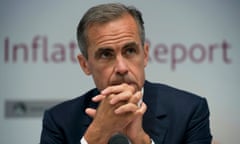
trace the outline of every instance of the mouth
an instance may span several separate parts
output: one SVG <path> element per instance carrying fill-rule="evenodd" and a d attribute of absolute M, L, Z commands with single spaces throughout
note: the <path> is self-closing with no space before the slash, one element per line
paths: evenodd
<path fill-rule="evenodd" d="M 127 84 L 135 89 L 135 91 L 136 91 L 140 90 L 139 85 L 138 87 L 137 83 L 133 82 L 128 81 L 130 82 L 122 81 L 114 81 L 116 82 L 112 82 L 111 85 L 113 86 L 120 85 L 124 83 Z"/>
<path fill-rule="evenodd" d="M 110 85 L 120 85 L 124 83 L 130 85 L 134 84 L 135 83 L 130 80 L 126 80 L 122 79 L 120 80 L 116 80 L 111 82 Z"/>

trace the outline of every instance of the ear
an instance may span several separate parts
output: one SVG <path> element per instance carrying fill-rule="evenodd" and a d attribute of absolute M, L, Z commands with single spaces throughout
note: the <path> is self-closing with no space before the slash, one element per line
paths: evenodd
<path fill-rule="evenodd" d="M 79 63 L 82 69 L 86 75 L 90 75 L 91 73 L 90 68 L 89 70 L 89 65 L 87 60 L 82 54 L 78 54 L 77 57 Z"/>
<path fill-rule="evenodd" d="M 144 67 L 146 67 L 149 59 L 149 44 L 145 42 L 144 47 Z"/>

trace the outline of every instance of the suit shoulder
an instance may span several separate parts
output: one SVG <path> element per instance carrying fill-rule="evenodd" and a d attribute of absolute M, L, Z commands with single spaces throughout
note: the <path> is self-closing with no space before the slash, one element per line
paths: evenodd
<path fill-rule="evenodd" d="M 176 88 L 172 86 L 166 85 L 167 84 L 155 83 L 147 82 L 146 81 L 145 86 L 148 90 L 149 88 L 151 92 L 156 94 L 157 95 L 161 97 L 161 99 L 170 99 L 171 102 L 184 103 L 182 104 L 189 103 L 197 103 L 202 100 L 206 98 L 203 97 L 188 91 Z"/>
<path fill-rule="evenodd" d="M 207 102 L 206 98 L 200 96 L 187 91 L 175 88 L 171 86 L 166 85 L 157 83 L 151 83 L 147 82 L 146 86 L 145 84 L 146 91 L 148 91 L 146 95 L 148 97 L 153 97 L 148 104 L 149 105 L 153 105 L 152 110 L 153 111 L 156 109 L 163 109 L 170 115 L 175 115 L 172 117 L 176 117 L 179 113 L 179 119 L 187 119 L 191 117 L 194 113 L 204 113 L 208 115 L 209 111 Z M 145 94 L 145 89 L 144 92 Z M 178 114 L 175 113 L 177 112 Z"/>
<path fill-rule="evenodd" d="M 97 89 L 93 89 L 91 90 L 90 90 L 84 94 L 73 99 L 64 101 L 54 106 L 47 110 L 47 111 L 52 113 L 56 113 L 60 114 L 60 113 L 64 114 L 65 112 L 65 114 L 69 112 L 73 112 L 75 110 L 79 110 L 83 109 L 84 110 L 86 106 L 88 106 L 91 102 L 91 98 L 96 95 L 97 95 L 98 92 Z"/>

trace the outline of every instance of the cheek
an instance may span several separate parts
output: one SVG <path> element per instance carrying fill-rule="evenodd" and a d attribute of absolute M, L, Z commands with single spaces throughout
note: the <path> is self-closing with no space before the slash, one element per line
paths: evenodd
<path fill-rule="evenodd" d="M 103 89 L 107 87 L 108 85 L 108 83 L 112 73 L 112 68 L 108 67 L 99 67 L 95 65 L 94 68 L 93 70 L 92 68 L 92 75 L 95 83 L 98 89 Z"/>
<path fill-rule="evenodd" d="M 112 71 L 112 67 L 109 65 L 104 64 L 100 65 L 102 64 L 98 64 L 96 63 L 98 62 L 92 64 L 92 66 L 93 70 L 92 68 L 92 72 L 94 75 L 101 76 L 105 76 L 106 78 L 107 74 L 108 76 L 111 71 Z M 100 77 L 103 79 L 105 77 Z"/>
<path fill-rule="evenodd" d="M 143 80 L 144 82 L 145 76 L 145 71 L 144 73 L 145 65 L 143 59 L 141 59 L 137 60 L 134 64 L 135 65 L 131 65 L 133 66 L 132 72 L 133 71 L 135 78 L 136 76 L 137 81 L 142 83 Z"/>
<path fill-rule="evenodd" d="M 139 80 L 141 80 L 143 78 L 144 74 L 144 67 L 143 63 L 142 63 L 138 65 L 134 65 L 133 74 L 134 72 L 135 77 Z"/>
<path fill-rule="evenodd" d="M 135 70 L 139 71 L 137 72 L 142 72 L 144 70 L 145 66 L 145 62 L 143 58 L 144 57 L 138 57 L 134 63 Z"/>

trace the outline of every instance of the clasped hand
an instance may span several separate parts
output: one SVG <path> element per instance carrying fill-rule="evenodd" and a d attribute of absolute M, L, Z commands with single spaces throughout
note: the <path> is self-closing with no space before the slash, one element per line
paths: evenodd
<path fill-rule="evenodd" d="M 93 121 L 90 125 L 85 135 L 86 138 L 93 142 L 96 141 L 100 141 L 105 139 L 105 143 L 114 133 L 120 132 L 124 134 L 132 141 L 138 140 L 145 135 L 146 135 L 142 128 L 142 117 L 145 112 L 147 108 L 142 100 L 142 96 L 143 96 L 141 91 L 137 91 L 133 86 L 126 84 L 120 84 L 122 85 L 111 86 L 101 91 L 101 93 L 92 99 L 95 102 L 100 102 L 100 103 L 97 109 L 87 108 L 86 112 L 89 116 L 93 117 Z"/>

